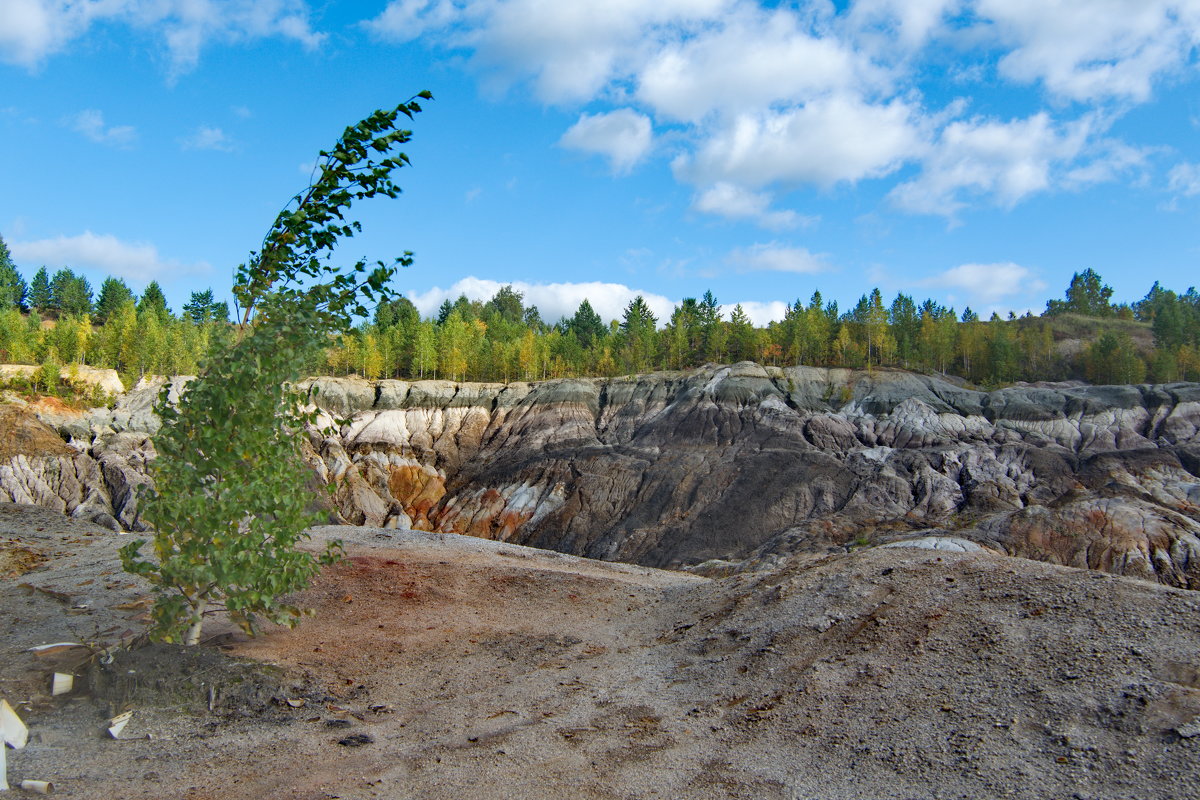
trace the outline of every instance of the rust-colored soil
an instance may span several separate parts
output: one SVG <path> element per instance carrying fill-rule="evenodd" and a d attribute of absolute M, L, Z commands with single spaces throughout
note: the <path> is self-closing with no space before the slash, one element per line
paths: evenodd
<path fill-rule="evenodd" d="M 0 460 L 6 460 L 18 455 L 33 456 L 60 455 L 71 455 L 75 453 L 52 428 L 42 422 L 29 410 L 9 404 L 0 405 Z"/>
<path fill-rule="evenodd" d="M 32 549 L 10 541 L 0 540 L 0 579 L 13 578 L 28 572 L 47 560 L 45 555 Z"/>

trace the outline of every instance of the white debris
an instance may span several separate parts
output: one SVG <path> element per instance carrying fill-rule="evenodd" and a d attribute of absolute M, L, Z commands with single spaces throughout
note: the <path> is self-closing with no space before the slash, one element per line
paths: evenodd
<path fill-rule="evenodd" d="M 0 700 L 0 731 L 4 743 L 16 749 L 22 749 L 28 741 L 28 729 L 6 700 Z"/>
<path fill-rule="evenodd" d="M 73 686 L 74 676 L 71 674 L 55 672 L 52 679 L 52 696 L 58 696 L 72 692 Z"/>
<path fill-rule="evenodd" d="M 131 719 L 133 712 L 130 710 L 116 716 L 109 720 L 108 732 L 112 738 L 117 739 L 124 728 Z"/>

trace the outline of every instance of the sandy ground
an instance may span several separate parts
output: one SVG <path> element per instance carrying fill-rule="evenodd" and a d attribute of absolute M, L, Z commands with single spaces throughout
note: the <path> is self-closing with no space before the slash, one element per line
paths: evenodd
<path fill-rule="evenodd" d="M 30 724 L 31 744 L 9 754 L 9 778 L 54 780 L 57 796 L 71 798 L 952 798 L 1186 798 L 1200 796 L 1200 740 L 1179 735 L 1200 713 L 1200 595 L 1148 583 L 991 555 L 884 549 L 793 560 L 781 567 L 719 580 L 587 560 L 463 537 L 357 529 L 318 529 L 317 536 L 347 538 L 349 555 L 297 599 L 316 613 L 294 630 L 274 630 L 252 641 L 217 622 L 205 645 L 186 656 L 152 647 L 124 654 L 79 681 L 88 687 L 66 697 L 48 698 L 48 673 L 88 650 L 40 659 L 24 650 L 51 641 L 87 641 L 96 651 L 133 638 L 140 628 L 142 590 L 114 562 L 122 537 L 42 511 L 0 506 L 0 552 L 19 553 L 0 563 L 0 691 Z M 119 741 L 103 735 L 108 715 L 129 707 L 135 714 Z"/>

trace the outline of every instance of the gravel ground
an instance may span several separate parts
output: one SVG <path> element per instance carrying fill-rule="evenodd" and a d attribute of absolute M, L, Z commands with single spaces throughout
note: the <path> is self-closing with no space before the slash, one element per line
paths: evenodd
<path fill-rule="evenodd" d="M 143 588 L 119 570 L 115 553 L 126 538 L 48 512 L 0 505 L 0 552 L 0 609 L 0 690 L 31 727 L 29 747 L 9 753 L 9 779 L 50 779 L 65 798 L 745 798 L 1180 798 L 1200 796 L 1200 739 L 1180 735 L 1200 713 L 1200 595 L 1148 583 L 988 554 L 889 549 L 793 559 L 778 567 L 717 580 L 583 559 L 457 536 L 361 529 L 318 528 L 315 538 L 342 537 L 350 554 L 297 599 L 316 613 L 294 630 L 273 630 L 251 641 L 218 620 L 208 627 L 206 644 L 186 654 L 160 647 L 103 652 L 138 635 L 145 614 Z M 49 672 L 95 654 L 72 696 L 49 698 Z M 90 645 L 47 659 L 25 652 L 31 646 L 68 639 Z M 120 741 L 105 737 L 106 719 L 129 707 L 135 712 Z"/>

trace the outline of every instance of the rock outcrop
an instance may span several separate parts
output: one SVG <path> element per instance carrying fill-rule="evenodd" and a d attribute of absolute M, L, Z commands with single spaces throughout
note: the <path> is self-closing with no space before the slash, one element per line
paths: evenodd
<path fill-rule="evenodd" d="M 1040 383 L 981 393 L 938 378 L 885 369 L 871 373 L 801 367 L 777 369 L 746 363 L 685 372 L 607 379 L 570 379 L 531 384 L 469 384 L 318 378 L 302 384 L 332 435 L 311 431 L 306 454 L 320 481 L 333 484 L 334 521 L 459 533 L 599 558 L 659 566 L 688 566 L 717 559 L 749 565 L 787 554 L 916 540 L 936 547 L 938 538 L 1022 557 L 1131 575 L 1187 588 L 1200 587 L 1200 384 L 1101 387 Z M 73 448 L 100 463 L 109 515 L 127 527 L 138 525 L 133 491 L 152 453 L 144 434 L 157 426 L 150 406 L 162 382 L 146 384 L 83 420 L 52 422 Z"/>

